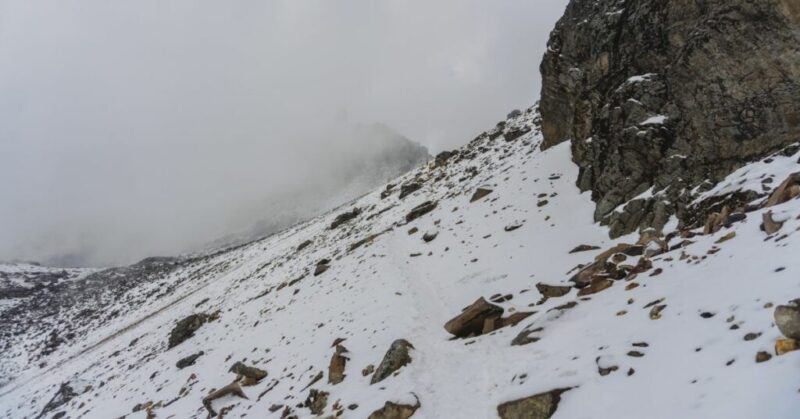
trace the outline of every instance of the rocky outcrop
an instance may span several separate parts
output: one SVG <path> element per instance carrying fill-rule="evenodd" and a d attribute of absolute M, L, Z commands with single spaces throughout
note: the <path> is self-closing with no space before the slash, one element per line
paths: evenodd
<path fill-rule="evenodd" d="M 673 213 L 687 220 L 688 191 L 713 184 L 738 167 L 776 151 L 800 139 L 800 23 L 797 2 L 789 0 L 628 1 L 572 0 L 552 33 L 541 68 L 543 84 L 540 108 L 545 148 L 570 139 L 574 160 L 580 167 L 579 188 L 591 191 L 596 205 L 595 219 L 610 225 L 614 237 L 645 227 L 661 228 Z"/>

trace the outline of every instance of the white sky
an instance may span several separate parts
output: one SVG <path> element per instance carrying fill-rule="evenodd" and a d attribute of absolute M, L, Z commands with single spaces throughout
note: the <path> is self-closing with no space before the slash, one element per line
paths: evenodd
<path fill-rule="evenodd" d="M 150 254 L 175 253 L 245 224 L 242 217 L 270 196 L 286 196 L 297 188 L 322 182 L 335 168 L 357 157 L 334 131 L 343 120 L 353 124 L 381 122 L 434 151 L 460 146 L 516 108 L 526 107 L 539 99 L 539 66 L 548 34 L 568 0 L 314 1 L 286 0 L 147 0 L 125 1 L 93 0 L 0 1 L 0 259 L 45 259 L 65 254 L 79 254 L 92 263 L 125 263 Z"/>

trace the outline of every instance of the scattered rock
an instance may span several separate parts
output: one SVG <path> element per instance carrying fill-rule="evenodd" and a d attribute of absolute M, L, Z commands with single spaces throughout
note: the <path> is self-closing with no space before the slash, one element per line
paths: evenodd
<path fill-rule="evenodd" d="M 168 350 L 180 344 L 193 336 L 195 332 L 209 320 L 209 315 L 202 313 L 193 314 L 186 317 L 177 322 L 176 326 L 171 330 L 168 342 Z"/>
<path fill-rule="evenodd" d="M 183 358 L 178 361 L 177 360 L 176 366 L 178 369 L 182 369 L 186 367 L 194 365 L 196 361 L 200 356 L 204 355 L 204 351 L 200 351 L 200 352 L 188 356 Z"/>
<path fill-rule="evenodd" d="M 570 389 L 564 388 L 562 389 L 556 389 L 551 391 L 504 403 L 496 408 L 501 419 L 549 419 L 556 411 L 562 394 Z"/>
<path fill-rule="evenodd" d="M 771 359 L 772 355 L 767 352 L 763 351 L 759 351 L 756 355 L 755 359 L 756 363 L 760 363 L 765 362 Z"/>
<path fill-rule="evenodd" d="M 410 349 L 413 349 L 413 345 L 404 339 L 396 339 L 390 346 L 383 359 L 375 371 L 371 379 L 370 384 L 374 384 L 383 380 L 393 373 L 412 361 L 410 354 Z"/>
<path fill-rule="evenodd" d="M 785 305 L 781 305 L 777 306 L 774 312 L 774 317 L 775 323 L 781 333 L 786 337 L 791 339 L 800 340 L 800 299 L 796 299 Z"/>
<path fill-rule="evenodd" d="M 482 187 L 478 187 L 475 191 L 470 199 L 471 203 L 479 200 L 493 192 L 493 190 L 491 189 L 486 188 Z"/>
<path fill-rule="evenodd" d="M 433 201 L 427 201 L 417 206 L 408 213 L 405 218 L 406 222 L 410 222 L 430 212 L 436 208 L 437 203 Z"/>

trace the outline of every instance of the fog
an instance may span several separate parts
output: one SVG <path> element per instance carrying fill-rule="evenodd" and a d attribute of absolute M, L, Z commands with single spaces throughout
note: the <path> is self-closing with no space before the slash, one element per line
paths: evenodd
<path fill-rule="evenodd" d="M 171 255 L 198 249 L 217 239 L 246 230 L 255 223 L 301 218 L 344 201 L 358 188 L 343 181 L 355 163 L 381 156 L 388 142 L 379 134 L 357 135 L 376 122 L 427 147 L 432 153 L 462 145 L 514 109 L 531 105 L 539 98 L 539 64 L 549 32 L 568 0 L 316 1 L 287 0 L 229 1 L 191 0 L 82 0 L 0 1 L 0 260 L 29 260 L 68 265 L 107 265 L 129 263 L 150 255 Z"/>

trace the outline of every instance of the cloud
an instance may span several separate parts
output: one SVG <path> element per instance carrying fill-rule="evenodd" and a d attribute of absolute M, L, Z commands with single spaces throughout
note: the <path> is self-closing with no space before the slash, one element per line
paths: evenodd
<path fill-rule="evenodd" d="M 98 0 L 0 1 L 0 259 L 68 260 L 93 264 L 127 263 L 148 255 L 180 253 L 252 224 L 254 218 L 280 202 L 304 202 L 298 213 L 315 209 L 314 195 L 334 184 L 332 177 L 364 155 L 357 151 L 370 147 L 371 138 L 347 139 L 358 124 L 382 123 L 435 151 L 460 146 L 514 108 L 532 104 L 539 95 L 538 65 L 550 30 L 567 0 L 511 1 L 448 0 L 438 1 L 228 1 L 192 0 L 117 2 Z"/>

